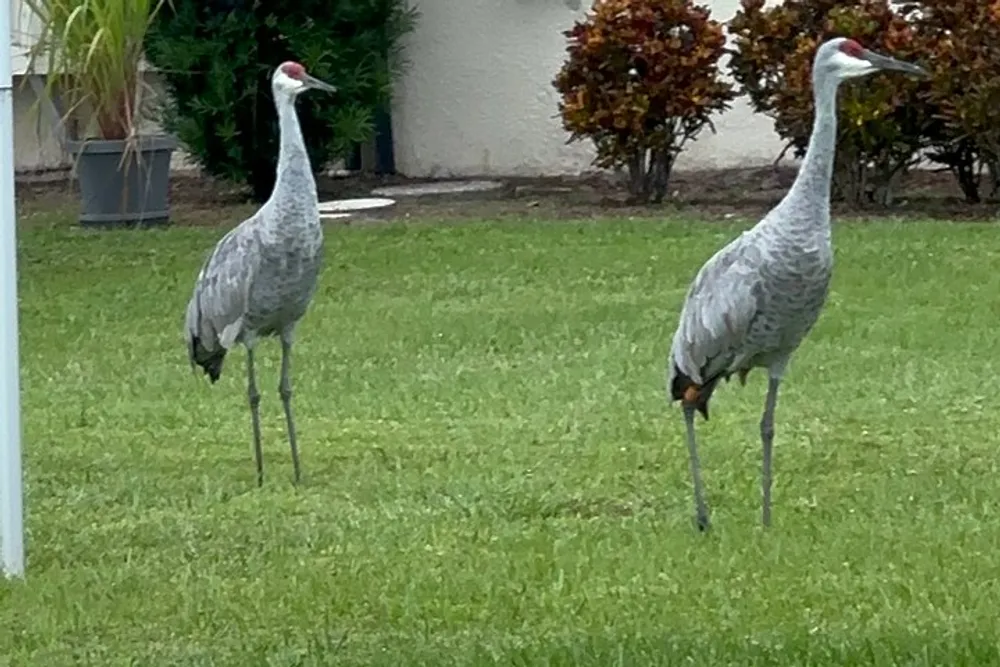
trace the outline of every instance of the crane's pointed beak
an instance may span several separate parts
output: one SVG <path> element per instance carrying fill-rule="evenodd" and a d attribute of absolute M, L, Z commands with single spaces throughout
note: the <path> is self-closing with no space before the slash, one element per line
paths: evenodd
<path fill-rule="evenodd" d="M 917 65 L 895 59 L 891 57 L 882 55 L 869 50 L 865 49 L 861 57 L 873 65 L 875 68 L 883 70 L 895 70 L 918 76 L 925 77 L 929 76 L 929 72 Z"/>
<path fill-rule="evenodd" d="M 332 93 L 337 92 L 337 88 L 331 85 L 307 74 L 303 74 L 302 79 L 307 88 L 317 89 Z"/>

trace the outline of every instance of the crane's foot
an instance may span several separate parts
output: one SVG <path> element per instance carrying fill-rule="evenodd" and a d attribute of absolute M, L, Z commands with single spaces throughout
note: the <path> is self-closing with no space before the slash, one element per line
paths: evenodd
<path fill-rule="evenodd" d="M 707 513 L 697 513 L 694 520 L 697 527 L 700 532 L 706 532 L 710 529 L 711 525 L 709 517 Z"/>

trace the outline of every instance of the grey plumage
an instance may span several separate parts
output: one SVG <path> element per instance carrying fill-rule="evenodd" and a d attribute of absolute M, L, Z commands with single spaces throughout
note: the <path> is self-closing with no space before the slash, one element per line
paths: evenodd
<path fill-rule="evenodd" d="M 227 351 L 238 342 L 242 342 L 244 316 L 249 308 L 248 299 L 249 289 L 256 276 L 259 263 L 260 236 L 256 229 L 260 217 L 256 215 L 234 228 L 221 239 L 206 260 L 198 276 L 193 295 L 187 306 L 186 329 L 190 362 L 202 367 L 213 384 L 219 379 Z"/>
<path fill-rule="evenodd" d="M 848 38 L 834 38 L 819 46 L 813 64 L 815 119 L 808 148 L 795 182 L 787 194 L 760 222 L 718 251 L 700 268 L 688 291 L 673 339 L 668 362 L 667 386 L 671 401 L 681 400 L 685 418 L 698 525 L 704 531 L 709 525 L 694 431 L 694 415 L 697 410 L 708 420 L 708 403 L 719 381 L 736 374 L 743 384 L 751 368 L 766 368 L 769 376 L 767 396 L 761 422 L 763 525 L 770 525 L 771 455 L 774 431 L 773 420 L 779 386 L 790 358 L 816 322 L 826 300 L 833 267 L 829 199 L 836 140 L 836 93 L 842 80 L 888 68 L 923 75 L 921 68 L 870 52 Z"/>
<path fill-rule="evenodd" d="M 296 482 L 301 478 L 291 400 L 290 357 L 296 325 L 306 311 L 315 291 L 323 253 L 323 234 L 319 214 L 316 185 L 294 106 L 296 95 L 311 88 L 333 91 L 334 87 L 310 77 L 298 63 L 287 62 L 278 67 L 272 77 L 272 87 L 281 133 L 276 183 L 271 196 L 255 214 L 228 232 L 218 243 L 201 268 L 186 312 L 185 329 L 191 366 L 200 366 L 213 384 L 220 378 L 227 352 L 238 343 L 247 349 L 248 386 L 258 483 L 262 485 L 263 473 L 258 406 L 260 399 L 255 380 L 254 351 L 258 340 L 265 337 L 279 336 L 282 348 L 280 393 L 284 407 Z"/>

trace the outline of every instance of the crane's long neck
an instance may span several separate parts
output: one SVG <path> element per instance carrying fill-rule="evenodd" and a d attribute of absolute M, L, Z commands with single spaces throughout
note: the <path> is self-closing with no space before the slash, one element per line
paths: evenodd
<path fill-rule="evenodd" d="M 275 95 L 275 102 L 279 121 L 280 139 L 275 186 L 271 199 L 279 203 L 287 200 L 308 198 L 316 201 L 316 186 L 308 154 L 294 104 L 294 98 L 288 95 Z"/>
<path fill-rule="evenodd" d="M 829 224 L 828 214 L 836 144 L 837 125 L 836 110 L 836 98 L 839 81 L 832 75 L 814 77 L 814 123 L 807 150 L 794 183 L 786 196 L 784 204 L 802 208 L 818 206 L 824 215 L 815 216 L 816 221 Z"/>

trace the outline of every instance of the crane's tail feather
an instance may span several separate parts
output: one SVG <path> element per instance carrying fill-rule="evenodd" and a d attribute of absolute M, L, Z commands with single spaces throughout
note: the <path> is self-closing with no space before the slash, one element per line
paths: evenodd
<path fill-rule="evenodd" d="M 721 374 L 709 379 L 705 384 L 700 385 L 695 382 L 674 364 L 670 392 L 672 401 L 680 401 L 694 405 L 696 410 L 700 413 L 706 421 L 710 418 L 708 408 L 711 397 L 719 381 L 723 379 L 729 380 L 729 374 Z"/>
<path fill-rule="evenodd" d="M 196 337 L 191 339 L 190 348 L 190 357 L 192 364 L 192 368 L 196 364 L 200 366 L 213 384 L 220 378 L 223 367 L 223 363 L 228 350 L 224 347 L 220 346 L 213 350 L 207 350 L 201 343 L 200 339 Z"/>

